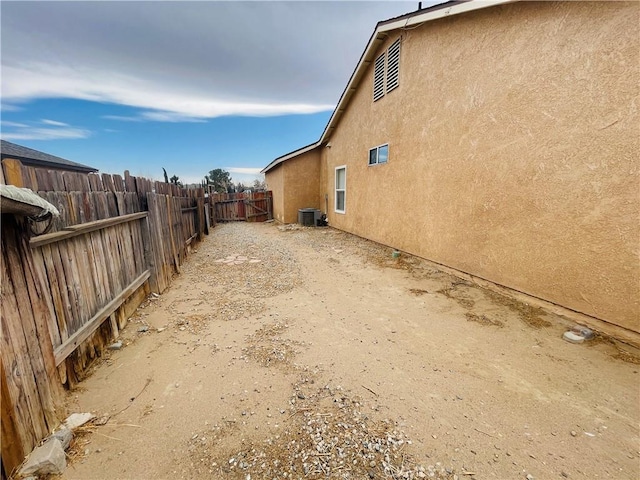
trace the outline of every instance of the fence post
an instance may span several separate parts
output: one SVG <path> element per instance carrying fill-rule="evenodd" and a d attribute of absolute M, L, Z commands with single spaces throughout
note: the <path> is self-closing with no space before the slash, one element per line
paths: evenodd
<path fill-rule="evenodd" d="M 2 165 L 4 172 L 5 181 L 10 185 L 13 185 L 20 188 L 24 187 L 24 183 L 22 175 L 22 165 L 19 160 L 11 159 L 2 160 Z"/>

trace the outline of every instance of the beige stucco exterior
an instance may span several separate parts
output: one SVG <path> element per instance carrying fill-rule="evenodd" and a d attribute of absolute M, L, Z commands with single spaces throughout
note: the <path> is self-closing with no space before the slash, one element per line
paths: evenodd
<path fill-rule="evenodd" d="M 304 208 L 320 208 L 320 200 L 318 196 L 318 188 L 320 176 L 320 155 L 318 149 L 313 149 L 286 161 L 265 174 L 265 180 L 268 189 L 274 191 L 274 219 L 282 223 L 296 223 L 298 219 L 298 210 Z"/>
<path fill-rule="evenodd" d="M 640 181 L 639 176 L 640 4 L 633 2 L 519 2 L 424 23 L 416 29 L 391 31 L 380 52 L 401 36 L 400 86 L 376 102 L 372 102 L 372 67 L 366 72 L 330 139 L 331 148 L 320 148 L 320 185 L 308 183 L 308 191 L 318 191 L 318 202 L 324 210 L 324 193 L 329 195 L 328 223 L 335 227 L 640 333 Z M 339 165 L 347 165 L 346 214 L 334 213 L 334 170 Z M 368 149 L 388 142 L 389 163 L 368 167 Z"/>

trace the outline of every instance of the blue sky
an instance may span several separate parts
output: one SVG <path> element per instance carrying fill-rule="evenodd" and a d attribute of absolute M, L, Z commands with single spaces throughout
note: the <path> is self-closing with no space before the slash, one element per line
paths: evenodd
<path fill-rule="evenodd" d="M 2 82 L 1 138 L 97 168 L 102 172 L 121 173 L 127 168 L 132 174 L 162 180 L 162 168 L 188 182 L 199 182 L 210 169 L 223 168 L 231 172 L 233 180 L 251 184 L 257 172 L 274 158 L 317 140 L 322 132 L 377 22 L 417 9 L 417 2 L 118 2 L 14 2 L 0 1 Z"/>

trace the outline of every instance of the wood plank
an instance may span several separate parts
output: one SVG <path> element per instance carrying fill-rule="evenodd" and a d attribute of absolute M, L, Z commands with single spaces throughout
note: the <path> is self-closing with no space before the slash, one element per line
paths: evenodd
<path fill-rule="evenodd" d="M 136 260 L 136 252 L 135 252 L 131 234 L 131 224 L 129 223 L 125 225 L 122 224 L 117 226 L 120 231 L 122 249 L 121 252 L 122 264 L 126 273 L 125 284 L 129 283 L 135 276 L 137 272 L 136 270 L 137 264 L 140 260 L 138 256 Z M 143 255 L 141 251 L 139 256 Z"/>
<path fill-rule="evenodd" d="M 116 193 L 117 192 L 123 192 L 125 191 L 125 187 L 123 179 L 119 174 L 114 174 L 113 176 L 113 180 Z"/>
<path fill-rule="evenodd" d="M 53 355 L 53 350 L 49 325 L 55 319 L 51 318 L 53 313 L 43 298 L 50 296 L 48 289 L 43 283 L 43 279 L 39 278 L 26 234 L 19 236 L 19 252 L 22 263 L 25 284 L 31 305 L 17 304 L 21 314 L 21 319 L 29 347 L 29 354 L 42 407 L 45 420 L 49 431 L 56 427 L 64 414 L 63 409 L 63 398 L 59 383 L 55 380 L 57 373 Z"/>
<path fill-rule="evenodd" d="M 206 219 L 206 214 L 205 210 L 207 207 L 204 196 L 204 189 L 200 188 L 196 199 L 197 205 L 197 217 L 198 221 L 197 224 L 199 237 L 199 242 L 204 240 L 205 231 L 208 235 L 208 229 Z"/>
<path fill-rule="evenodd" d="M 166 196 L 166 201 L 169 230 L 169 242 L 171 249 L 171 253 L 173 257 L 174 262 L 174 266 L 177 273 L 180 273 L 180 263 L 178 257 L 178 253 L 176 247 L 174 231 L 173 218 L 173 204 L 172 197 Z"/>
<path fill-rule="evenodd" d="M 59 273 L 54 263 L 53 256 L 54 254 L 50 245 L 47 245 L 42 248 L 40 253 L 46 270 L 53 304 L 55 322 L 50 322 L 50 330 L 57 332 L 51 336 L 55 339 L 53 343 L 54 348 L 61 344 L 68 336 L 66 325 L 66 306 L 63 300 L 63 292 L 66 291 L 66 284 L 61 285 L 59 279 Z"/>
<path fill-rule="evenodd" d="M 57 317 L 54 305 L 54 295 L 59 297 L 59 293 L 56 291 L 58 287 L 55 277 L 50 279 L 45 263 L 44 255 L 42 249 L 31 251 L 38 276 L 41 280 L 43 287 L 43 293 L 42 298 L 45 302 L 49 311 L 47 318 L 49 322 L 49 330 L 52 345 L 57 345 L 62 344 L 59 331 L 57 327 L 56 320 Z M 55 283 L 55 288 L 51 285 Z"/>
<path fill-rule="evenodd" d="M 166 281 L 164 256 L 163 253 L 164 249 L 163 240 L 160 233 L 161 229 L 158 219 L 158 194 L 148 193 L 147 200 L 149 211 L 149 215 L 147 221 L 151 243 L 151 253 L 154 259 L 156 274 L 156 278 L 158 285 L 158 291 L 155 293 L 162 293 L 166 289 L 168 285 Z"/>
<path fill-rule="evenodd" d="M 121 290 L 122 286 L 120 282 L 118 273 L 115 267 L 117 261 L 113 258 L 117 253 L 117 245 L 114 241 L 115 232 L 111 229 L 105 229 L 98 232 L 103 257 L 103 261 L 105 266 L 106 278 L 108 280 L 106 290 L 108 293 L 108 300 L 110 301 Z"/>
<path fill-rule="evenodd" d="M 114 183 L 113 178 L 110 174 L 104 173 L 102 175 L 102 182 L 104 189 L 105 190 L 111 192 L 116 192 Z"/>
<path fill-rule="evenodd" d="M 88 235 L 92 253 L 91 257 L 92 261 L 92 269 L 95 282 L 97 297 L 97 306 L 101 307 L 107 303 L 112 297 L 109 277 L 107 273 L 111 266 L 106 261 L 104 254 L 101 232 L 93 232 Z"/>
<path fill-rule="evenodd" d="M 33 315 L 30 311 L 30 301 L 22 270 L 22 266 L 17 254 L 16 225 L 11 221 L 3 221 L 2 278 L 2 298 L 0 319 L 3 333 L 0 337 L 2 360 L 9 370 L 7 379 L 10 396 L 13 400 L 14 414 L 20 418 L 20 424 L 25 435 L 22 440 L 26 451 L 30 451 L 36 443 L 47 434 L 47 426 L 43 413 L 43 409 L 35 380 L 36 376 L 29 353 L 29 343 L 24 329 L 25 323 L 33 323 Z M 18 306 L 23 305 L 22 312 Z M 22 318 L 22 315 L 32 318 Z"/>
<path fill-rule="evenodd" d="M 6 184 L 15 186 L 23 188 L 24 184 L 22 176 L 22 165 L 19 160 L 6 158 L 7 159 L 2 160 L 2 165 L 4 172 L 4 176 Z"/>
<path fill-rule="evenodd" d="M 90 318 L 92 310 L 91 301 L 86 270 L 86 268 L 84 236 L 70 239 L 62 243 L 66 247 L 69 253 L 68 264 L 72 272 L 72 282 L 75 288 L 73 298 L 78 314 L 74 319 L 71 329 L 71 334 L 81 327 L 86 318 Z M 82 206 L 78 200 L 81 198 L 81 192 L 70 192 L 70 200 L 73 209 L 80 219 L 82 213 Z"/>
<path fill-rule="evenodd" d="M 128 214 L 126 207 L 125 198 L 126 192 L 117 192 L 115 195 L 116 202 L 117 206 L 117 215 L 122 216 Z"/>
<path fill-rule="evenodd" d="M 138 222 L 133 222 L 128 224 L 134 250 L 135 254 L 136 273 L 139 273 L 149 268 L 145 251 L 145 246 L 143 242 L 143 222 L 142 220 Z M 145 205 L 146 203 L 146 197 L 145 199 Z"/>
<path fill-rule="evenodd" d="M 149 278 L 150 272 L 147 270 L 138 277 L 124 290 L 119 294 L 110 302 L 101 309 L 79 330 L 72 335 L 66 342 L 56 349 L 54 353 L 56 366 L 63 362 L 78 346 L 82 342 L 90 335 L 131 295 Z"/>
<path fill-rule="evenodd" d="M 2 439 L 1 446 L 2 469 L 6 469 L 7 476 L 10 476 L 14 470 L 20 465 L 27 453 L 23 444 L 27 443 L 23 439 L 25 435 L 12 398 L 10 394 L 7 380 L 10 376 L 10 372 L 6 371 L 0 356 L 0 397 L 2 400 L 0 403 L 0 423 Z"/>
<path fill-rule="evenodd" d="M 114 217 L 108 219 L 100 220 L 67 226 L 61 231 L 35 237 L 30 240 L 30 244 L 32 248 L 68 239 L 94 231 L 121 224 L 134 221 L 143 218 L 147 216 L 147 212 L 136 213 Z"/>
<path fill-rule="evenodd" d="M 125 188 L 127 192 L 136 192 L 135 179 L 135 178 L 131 176 L 129 171 L 125 169 L 124 174 L 124 178 Z"/>
<path fill-rule="evenodd" d="M 153 244 L 149 221 L 149 215 L 147 218 L 141 221 L 141 239 L 143 248 L 145 265 L 150 272 L 149 284 L 151 292 L 160 293 L 160 288 L 158 276 L 158 273 L 155 256 L 152 250 Z M 147 201 L 148 207 L 149 207 L 148 199 Z M 149 193 L 147 193 L 148 198 Z"/>
<path fill-rule="evenodd" d="M 69 302 L 69 314 L 66 318 L 66 326 L 70 336 L 77 327 L 81 317 L 81 313 L 77 299 L 81 293 L 77 278 L 78 273 L 73 260 L 71 253 L 65 241 L 55 245 L 59 251 L 61 264 L 67 288 L 67 294 Z"/>

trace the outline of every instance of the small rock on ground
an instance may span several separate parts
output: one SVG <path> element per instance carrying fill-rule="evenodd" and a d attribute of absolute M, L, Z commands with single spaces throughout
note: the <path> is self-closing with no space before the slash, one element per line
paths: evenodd
<path fill-rule="evenodd" d="M 56 474 L 61 474 L 66 467 L 66 459 L 64 450 L 60 441 L 56 438 L 52 438 L 39 447 L 33 450 L 19 474 L 21 477 L 33 474 L 39 475 Z"/>
<path fill-rule="evenodd" d="M 91 413 L 73 413 L 64 421 L 64 425 L 68 428 L 72 430 L 81 426 L 91 420 L 95 416 Z"/>
<path fill-rule="evenodd" d="M 571 331 L 568 331 L 563 334 L 563 339 L 571 343 L 579 344 L 584 342 L 585 338 L 583 336 Z"/>
<path fill-rule="evenodd" d="M 70 444 L 73 437 L 73 433 L 69 427 L 63 426 L 62 428 L 52 434 L 50 438 L 54 438 L 60 441 L 63 449 L 67 450 Z"/>

